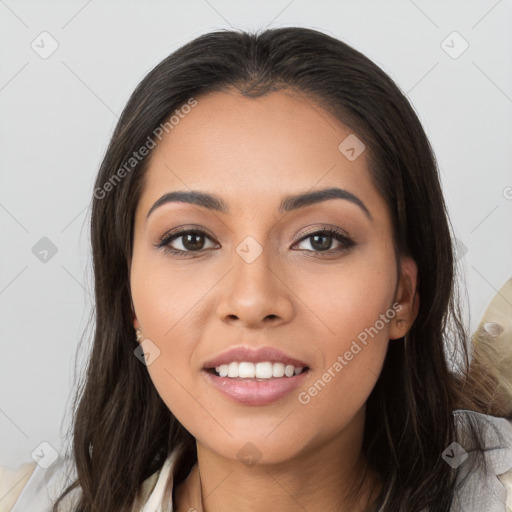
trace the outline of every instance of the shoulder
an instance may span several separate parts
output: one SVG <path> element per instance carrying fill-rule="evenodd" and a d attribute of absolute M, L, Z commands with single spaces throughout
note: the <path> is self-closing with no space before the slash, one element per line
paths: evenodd
<path fill-rule="evenodd" d="M 454 500 L 454 510 L 474 511 L 489 510 L 500 512 L 512 512 L 512 421 L 506 418 L 497 417 L 466 410 L 455 410 L 454 414 L 457 431 L 457 441 L 448 447 L 442 455 L 446 462 L 458 470 L 457 477 L 459 484 Z M 478 444 L 474 434 L 474 429 L 479 429 L 482 433 L 483 460 L 478 463 Z"/>
<path fill-rule="evenodd" d="M 141 487 L 140 496 L 132 508 L 132 512 L 155 512 L 163 510 L 173 511 L 172 493 L 174 484 L 174 476 L 184 450 L 184 445 L 177 445 L 168 455 L 161 468 L 144 481 Z"/>
<path fill-rule="evenodd" d="M 135 501 L 132 508 L 132 512 L 137 512 L 143 509 L 144 506 L 148 501 L 152 493 L 154 493 L 155 488 L 160 478 L 162 473 L 162 469 L 159 469 L 143 481 L 140 487 L 139 492 Z"/>
<path fill-rule="evenodd" d="M 28 462 L 23 464 L 16 469 L 0 466 L 0 512 L 52 512 L 53 505 L 57 498 L 76 478 L 75 468 L 70 458 L 59 457 L 49 468 L 43 468 L 34 462 Z M 132 509 L 133 512 L 153 512 L 159 510 L 163 503 L 172 510 L 172 493 L 173 477 L 176 469 L 179 456 L 182 451 L 179 445 L 169 455 L 160 469 L 156 471 L 143 481 L 140 487 L 138 495 Z M 71 512 L 76 502 L 77 494 L 75 489 L 62 502 L 62 512 Z"/>
<path fill-rule="evenodd" d="M 6 512 L 10 511 L 21 493 L 25 485 L 34 471 L 36 464 L 35 462 L 30 463 L 28 462 L 14 469 L 4 466 L 0 466 L 0 512 Z"/>
<path fill-rule="evenodd" d="M 50 512 L 56 499 L 60 494 L 72 481 L 70 460 L 60 457 L 48 467 L 44 468 L 35 462 L 28 462 L 15 469 L 8 468 L 4 466 L 0 466 L 0 512 Z M 64 507 L 63 512 L 69 511 L 73 501 L 73 492 L 62 502 Z"/>

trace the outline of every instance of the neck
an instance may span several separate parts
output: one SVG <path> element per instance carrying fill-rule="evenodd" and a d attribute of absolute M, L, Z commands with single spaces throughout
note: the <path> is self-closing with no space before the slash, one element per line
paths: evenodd
<path fill-rule="evenodd" d="M 259 464 L 249 465 L 237 460 L 226 459 L 198 442 L 197 447 L 198 461 L 185 481 L 175 491 L 175 511 L 180 512 L 194 511 L 201 512 L 229 512 L 233 511 L 259 512 L 264 511 L 283 512 L 291 510 L 335 510 L 341 512 L 365 512 L 378 495 L 381 485 L 375 472 L 368 470 L 356 500 L 350 500 L 351 487 L 363 476 L 364 460 L 361 455 L 364 414 L 364 408 L 342 432 L 320 445 L 316 444 L 296 455 L 293 459 L 275 464 Z"/>

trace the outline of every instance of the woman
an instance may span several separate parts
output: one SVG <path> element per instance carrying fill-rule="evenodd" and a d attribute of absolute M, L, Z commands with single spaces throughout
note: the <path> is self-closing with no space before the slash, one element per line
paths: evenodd
<path fill-rule="evenodd" d="M 345 43 L 311 29 L 283 27 L 254 34 L 224 30 L 203 35 L 174 52 L 151 71 L 134 91 L 119 121 L 96 180 L 91 223 L 96 297 L 96 333 L 84 387 L 77 397 L 72 454 L 73 476 L 60 469 L 43 478 L 62 491 L 65 473 L 70 485 L 52 508 L 79 512 L 149 510 L 200 511 L 319 510 L 401 512 L 506 510 L 501 475 L 512 470 L 512 423 L 504 417 L 507 398 L 484 403 L 493 390 L 472 378 L 454 281 L 455 266 L 449 225 L 433 152 L 414 110 L 392 80 L 371 61 Z"/>

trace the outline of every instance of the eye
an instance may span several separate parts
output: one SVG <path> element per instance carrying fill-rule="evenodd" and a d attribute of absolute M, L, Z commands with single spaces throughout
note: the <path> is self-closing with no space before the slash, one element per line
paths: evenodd
<path fill-rule="evenodd" d="M 164 250 L 178 256 L 183 256 L 189 253 L 199 252 L 205 249 L 205 241 L 212 241 L 212 238 L 204 231 L 200 229 L 180 228 L 167 233 L 157 242 L 156 247 Z M 178 247 L 172 245 L 175 240 Z"/>
<path fill-rule="evenodd" d="M 321 253 L 326 253 L 341 252 L 347 250 L 355 244 L 353 240 L 343 232 L 335 228 L 325 227 L 324 229 L 311 233 L 301 239 L 298 243 L 309 241 L 310 245 L 313 249 L 302 249 L 310 252 L 314 252 L 321 256 Z M 341 248 L 333 250 L 331 248 L 334 239 L 341 244 Z"/>
<path fill-rule="evenodd" d="M 184 257 L 192 253 L 199 253 L 205 249 L 205 242 L 210 241 L 212 244 L 211 248 L 216 246 L 212 241 L 212 237 L 203 230 L 198 228 L 184 227 L 166 233 L 155 245 L 158 249 L 162 249 L 167 252 L 178 257 Z M 329 254 L 346 251 L 356 243 L 340 229 L 325 226 L 324 229 L 315 231 L 303 237 L 295 245 L 311 240 L 309 243 L 312 249 L 300 249 L 315 253 L 315 257 L 321 257 L 324 253 Z M 342 246 L 337 249 L 330 249 L 334 239 Z M 172 244 L 176 241 L 176 246 Z"/>

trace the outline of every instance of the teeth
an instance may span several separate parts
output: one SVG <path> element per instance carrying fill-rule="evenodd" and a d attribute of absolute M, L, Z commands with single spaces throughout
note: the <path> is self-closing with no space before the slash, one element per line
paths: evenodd
<path fill-rule="evenodd" d="M 281 363 L 274 363 L 272 373 L 273 377 L 283 377 L 285 373 L 285 365 Z"/>
<path fill-rule="evenodd" d="M 231 362 L 228 367 L 228 371 L 227 376 L 233 378 L 238 377 L 238 363 L 234 362 Z"/>
<path fill-rule="evenodd" d="M 256 373 L 255 369 L 255 365 L 253 363 L 245 362 L 240 362 L 238 366 L 238 377 L 243 378 L 254 378 Z"/>
<path fill-rule="evenodd" d="M 248 378 L 269 379 L 273 377 L 277 378 L 285 376 L 290 377 L 300 374 L 303 370 L 304 367 L 295 367 L 292 365 L 284 365 L 283 363 L 261 362 L 256 363 L 248 362 L 232 362 L 228 364 L 223 364 L 214 368 L 220 377 L 238 378 Z"/>

